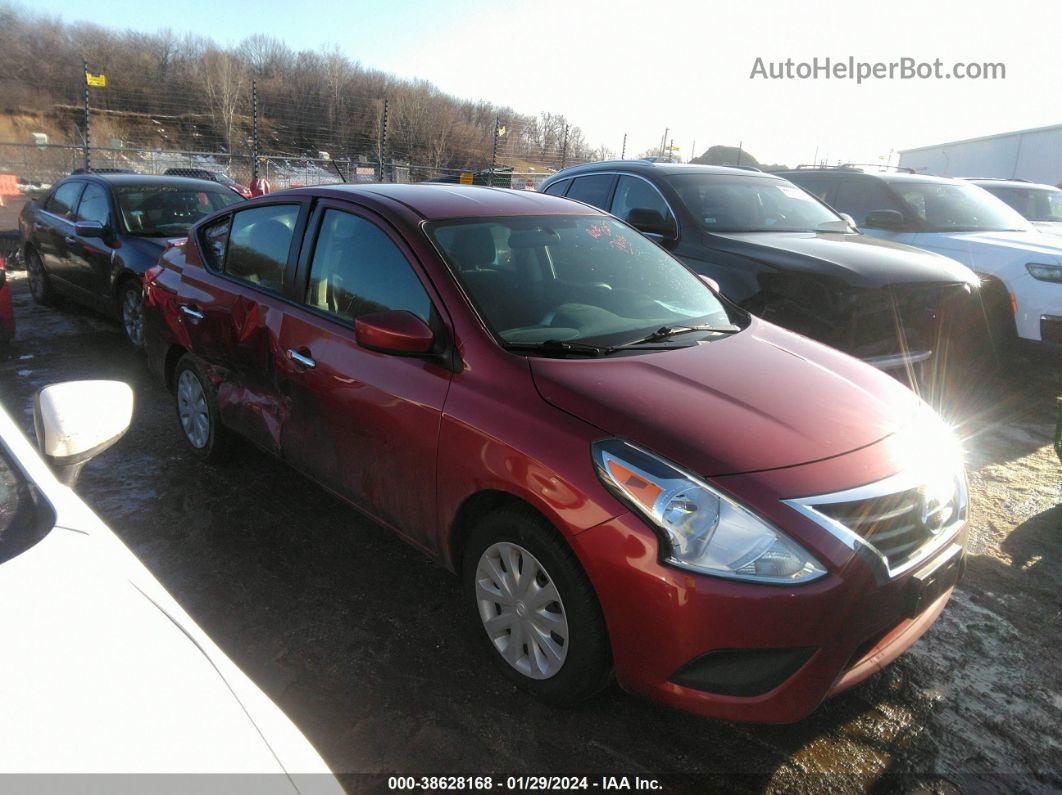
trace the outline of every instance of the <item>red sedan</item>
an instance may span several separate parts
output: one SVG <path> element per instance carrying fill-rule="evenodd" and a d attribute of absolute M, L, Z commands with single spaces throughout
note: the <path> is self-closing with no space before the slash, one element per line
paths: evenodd
<path fill-rule="evenodd" d="M 0 343 L 5 343 L 14 337 L 16 330 L 15 320 L 11 297 L 11 288 L 7 281 L 6 262 L 4 257 L 0 254 Z"/>
<path fill-rule="evenodd" d="M 448 566 L 463 579 L 475 634 L 508 678 L 547 701 L 566 704 L 589 697 L 610 682 L 699 714 L 751 721 L 795 721 L 807 715 L 827 696 L 866 678 L 911 645 L 938 616 L 962 571 L 966 513 L 965 475 L 956 442 L 934 413 L 895 380 L 840 352 L 762 321 L 726 301 L 681 263 L 629 226 L 589 206 L 542 194 L 471 186 L 324 186 L 277 193 L 228 208 L 201 221 L 146 274 L 145 325 L 149 362 L 175 393 L 178 419 L 192 451 L 206 459 L 220 458 L 235 433 L 271 451 Z"/>

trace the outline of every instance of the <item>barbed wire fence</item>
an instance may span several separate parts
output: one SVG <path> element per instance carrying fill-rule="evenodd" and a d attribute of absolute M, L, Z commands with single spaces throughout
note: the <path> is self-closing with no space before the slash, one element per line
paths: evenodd
<path fill-rule="evenodd" d="M 0 93 L 12 122 L 0 130 L 0 173 L 14 173 L 23 184 L 49 184 L 78 168 L 117 169 L 158 176 L 170 168 L 199 168 L 222 171 L 244 185 L 261 176 L 276 190 L 294 186 L 342 183 L 449 181 L 534 189 L 553 171 L 591 158 L 573 150 L 568 122 L 557 116 L 525 117 L 511 112 L 501 116 L 487 104 L 439 105 L 400 85 L 392 95 L 372 96 L 347 93 L 339 87 L 314 83 L 298 91 L 276 79 L 262 80 L 223 72 L 200 88 L 159 87 L 141 75 L 107 74 L 106 86 L 89 84 L 90 66 L 85 64 L 85 85 L 31 83 L 0 77 Z"/>

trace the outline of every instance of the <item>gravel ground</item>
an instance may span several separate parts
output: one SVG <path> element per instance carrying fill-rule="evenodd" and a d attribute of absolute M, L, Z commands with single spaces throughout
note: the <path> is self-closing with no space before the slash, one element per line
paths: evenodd
<path fill-rule="evenodd" d="M 170 397 L 125 343 L 116 324 L 74 307 L 48 311 L 31 303 L 22 273 L 13 274 L 19 338 L 0 354 L 0 402 L 32 434 L 31 398 L 34 390 L 49 382 L 90 377 L 119 378 L 133 385 L 138 400 L 132 429 L 118 445 L 86 468 L 78 490 L 231 657 L 293 718 L 351 790 L 384 788 L 386 775 L 620 775 L 656 778 L 667 791 L 1014 791 L 1045 792 L 1062 790 L 1062 615 L 1062 502 L 1060 466 L 1050 445 L 1054 397 L 1062 392 L 1062 370 L 1057 361 L 1020 360 L 1005 377 L 981 386 L 954 419 L 965 435 L 972 484 L 971 555 L 967 576 L 934 628 L 885 672 L 826 703 L 799 725 L 762 727 L 701 719 L 633 698 L 613 688 L 580 709 L 561 711 L 537 704 L 493 672 L 458 621 L 459 586 L 450 574 L 275 460 L 247 448 L 222 469 L 204 466 L 185 451 Z"/>

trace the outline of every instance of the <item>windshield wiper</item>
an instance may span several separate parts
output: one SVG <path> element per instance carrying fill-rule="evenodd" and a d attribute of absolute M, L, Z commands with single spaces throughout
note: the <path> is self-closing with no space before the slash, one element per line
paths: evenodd
<path fill-rule="evenodd" d="M 541 342 L 527 343 L 511 342 L 503 343 L 503 347 L 509 350 L 564 354 L 572 354 L 594 356 L 605 356 L 616 348 L 599 346 L 583 343 L 551 339 Z"/>
<path fill-rule="evenodd" d="M 741 331 L 739 327 L 732 325 L 726 326 L 698 325 L 690 326 L 663 326 L 648 336 L 615 346 L 615 349 L 656 342 L 681 334 L 699 331 L 703 331 L 721 334 L 732 334 Z"/>

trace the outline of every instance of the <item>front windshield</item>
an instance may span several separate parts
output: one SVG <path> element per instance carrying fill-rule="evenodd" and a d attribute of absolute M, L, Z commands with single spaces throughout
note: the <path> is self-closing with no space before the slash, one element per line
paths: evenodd
<path fill-rule="evenodd" d="M 892 186 L 909 210 L 921 218 L 929 232 L 987 231 L 1029 231 L 1032 227 L 1019 213 L 983 189 L 969 183 L 921 182 L 896 182 Z"/>
<path fill-rule="evenodd" d="M 736 176 L 709 174 L 677 174 L 667 178 L 693 217 L 709 232 L 790 232 L 847 231 L 847 225 L 838 215 L 801 188 L 785 180 L 764 176 Z"/>
<path fill-rule="evenodd" d="M 1036 222 L 1062 222 L 1062 190 L 1056 190 L 1037 188 L 1018 188 L 1006 186 L 983 186 L 988 191 L 1014 209 L 1027 219 Z"/>
<path fill-rule="evenodd" d="M 581 342 L 600 345 L 622 344 L 666 326 L 710 325 L 725 326 L 738 321 L 696 275 L 638 232 L 608 216 L 562 216 L 471 219 L 429 225 L 428 230 L 446 260 L 487 322 L 503 343 Z"/>
<path fill-rule="evenodd" d="M 228 190 L 206 190 L 160 185 L 113 186 L 123 229 L 127 234 L 138 236 L 177 236 L 185 234 L 192 224 L 205 215 L 241 200 L 237 194 Z"/>

